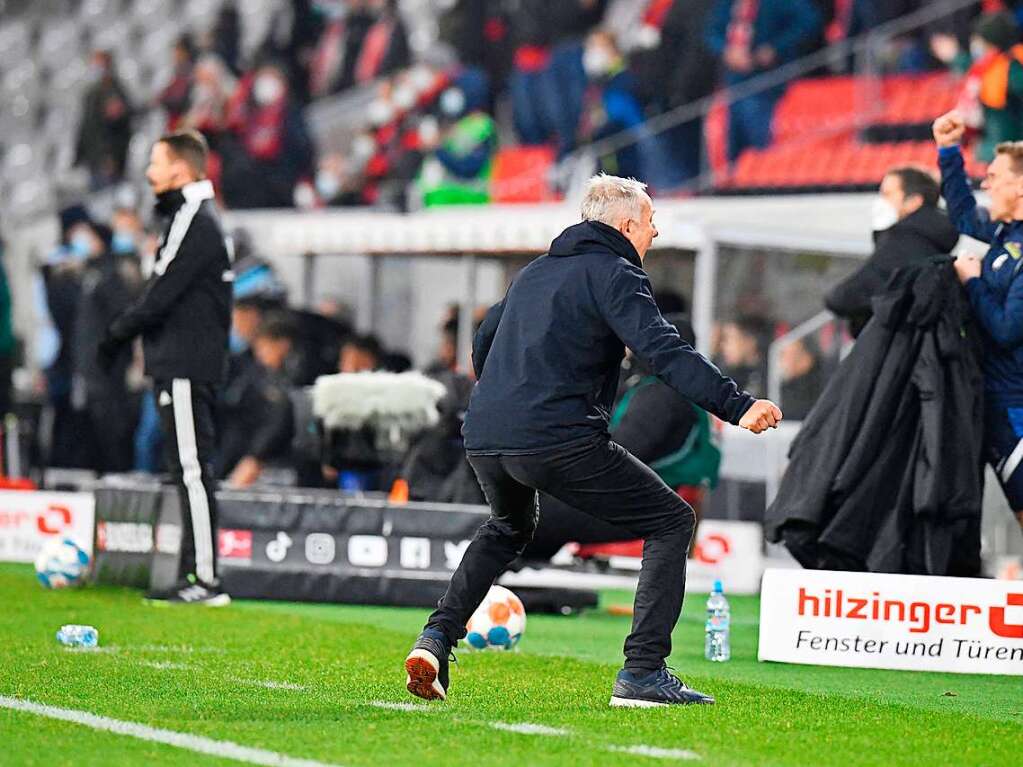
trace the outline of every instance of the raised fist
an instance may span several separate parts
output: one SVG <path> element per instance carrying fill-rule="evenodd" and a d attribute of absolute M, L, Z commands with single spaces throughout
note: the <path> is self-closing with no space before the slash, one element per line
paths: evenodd
<path fill-rule="evenodd" d="M 937 118 L 932 125 L 932 130 L 935 141 L 939 147 L 949 147 L 960 143 L 965 131 L 965 122 L 961 113 L 957 110 L 953 110 Z"/>
<path fill-rule="evenodd" d="M 738 425 L 756 434 L 760 433 L 770 428 L 776 428 L 783 417 L 781 410 L 772 402 L 765 399 L 755 401 L 741 418 Z"/>

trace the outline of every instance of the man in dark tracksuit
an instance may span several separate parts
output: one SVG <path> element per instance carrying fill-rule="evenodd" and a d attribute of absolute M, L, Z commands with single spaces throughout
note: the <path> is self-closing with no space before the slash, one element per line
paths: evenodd
<path fill-rule="evenodd" d="M 965 128 L 962 116 L 955 110 L 938 118 L 932 127 L 939 150 L 939 163 L 942 174 L 942 190 L 952 219 L 961 233 L 991 244 L 983 260 L 960 257 L 955 262 L 956 271 L 968 294 L 973 311 L 983 331 L 985 398 L 984 453 L 996 474 L 1010 507 L 1023 528 L 1023 358 L 1023 142 L 1000 143 L 982 186 L 991 198 L 989 210 L 977 205 L 966 175 L 960 144 Z"/>
<path fill-rule="evenodd" d="M 231 600 L 218 587 L 215 488 L 212 462 L 215 439 L 214 415 L 217 389 L 225 374 L 231 311 L 231 257 L 215 210 L 213 186 L 205 177 L 207 144 L 199 132 L 186 131 L 162 137 L 153 147 L 147 178 L 157 197 L 157 212 L 167 218 L 151 281 L 141 299 L 112 322 L 100 347 L 100 357 L 112 361 L 120 347 L 141 334 L 147 375 L 152 378 L 165 439 L 166 462 L 180 493 L 183 525 L 178 585 L 169 592 L 151 597 L 220 607 Z"/>
<path fill-rule="evenodd" d="M 407 686 L 411 693 L 428 699 L 447 697 L 449 651 L 466 633 L 465 624 L 494 581 L 530 541 L 538 521 L 537 490 L 645 539 L 632 631 L 625 644 L 626 664 L 616 679 L 611 705 L 638 706 L 713 702 L 712 698 L 687 687 L 664 667 L 683 599 L 686 555 L 694 524 L 693 510 L 650 469 L 609 438 L 608 422 L 626 344 L 655 374 L 692 401 L 729 422 L 759 432 L 776 425 L 782 414 L 771 402 L 754 400 L 688 345 L 659 312 L 641 261 L 657 233 L 650 200 L 640 182 L 601 175 L 592 179 L 582 206 L 583 222 L 569 228 L 553 242 L 548 254 L 533 261 L 519 274 L 503 302 L 489 312 L 475 337 L 473 363 L 480 380 L 473 391 L 463 430 L 468 457 L 493 512 L 468 547 L 446 592 L 406 660 Z"/>

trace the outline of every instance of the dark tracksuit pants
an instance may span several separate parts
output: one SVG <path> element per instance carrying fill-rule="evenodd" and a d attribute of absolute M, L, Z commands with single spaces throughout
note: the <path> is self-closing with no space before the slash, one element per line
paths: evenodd
<path fill-rule="evenodd" d="M 481 526 L 463 557 L 437 610 L 431 615 L 426 626 L 441 630 L 454 643 L 466 635 L 465 625 L 493 582 L 529 543 L 538 523 L 537 491 L 542 491 L 573 507 L 621 527 L 637 537 L 644 537 L 643 559 L 636 596 L 632 631 L 625 643 L 626 669 L 636 672 L 660 669 L 671 651 L 671 633 L 680 615 L 685 585 L 686 554 L 694 528 L 694 511 L 649 468 L 606 436 L 546 451 L 524 455 L 468 455 L 492 510 L 490 519 Z"/>
<path fill-rule="evenodd" d="M 154 389 L 160 415 L 164 441 L 165 462 L 172 479 L 178 488 L 181 503 L 182 531 L 179 577 L 194 573 L 198 579 L 208 584 L 217 584 L 217 513 L 214 493 L 216 484 L 212 465 L 215 446 L 215 429 L 214 410 L 217 393 L 212 385 L 184 379 L 156 382 Z"/>

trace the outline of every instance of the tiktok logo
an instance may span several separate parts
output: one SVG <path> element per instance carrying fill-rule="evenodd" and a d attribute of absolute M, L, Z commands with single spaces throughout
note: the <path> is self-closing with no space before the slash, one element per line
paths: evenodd
<path fill-rule="evenodd" d="M 293 540 L 284 532 L 282 531 L 277 533 L 276 537 L 266 545 L 266 555 L 269 560 L 276 563 L 282 562 L 286 558 L 288 549 L 293 545 Z"/>

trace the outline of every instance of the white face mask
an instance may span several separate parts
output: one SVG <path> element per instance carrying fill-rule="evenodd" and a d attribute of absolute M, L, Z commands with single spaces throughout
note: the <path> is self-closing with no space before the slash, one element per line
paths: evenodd
<path fill-rule="evenodd" d="M 602 76 L 608 72 L 611 66 L 612 60 L 610 55 L 604 48 L 592 46 L 585 48 L 583 56 L 583 66 L 586 73 L 589 77 L 594 78 Z"/>
<path fill-rule="evenodd" d="M 464 111 L 466 104 L 465 96 L 462 90 L 456 87 L 453 87 L 446 90 L 441 96 L 439 103 L 440 109 L 444 115 L 451 118 L 458 117 Z"/>
<path fill-rule="evenodd" d="M 392 119 L 394 112 L 393 106 L 390 102 L 378 98 L 369 104 L 367 111 L 367 116 L 370 122 L 374 126 L 381 126 L 386 124 Z"/>
<path fill-rule="evenodd" d="M 325 202 L 329 202 L 337 195 L 340 190 L 340 183 L 336 175 L 329 171 L 322 169 L 317 172 L 315 183 L 316 189 L 321 199 Z"/>
<path fill-rule="evenodd" d="M 416 104 L 416 94 L 413 88 L 409 86 L 400 86 L 394 89 L 392 96 L 392 100 L 394 104 L 399 110 L 404 111 L 411 109 Z"/>
<path fill-rule="evenodd" d="M 988 47 L 982 40 L 975 38 L 970 41 L 970 55 L 974 60 L 982 58 L 987 53 Z"/>
<path fill-rule="evenodd" d="M 873 202 L 871 212 L 871 225 L 872 231 L 877 232 L 885 231 L 893 226 L 899 219 L 899 215 L 898 211 L 888 200 L 878 195 Z"/>
<path fill-rule="evenodd" d="M 428 67 L 421 65 L 412 68 L 410 76 L 410 82 L 415 91 L 422 92 L 430 88 L 434 81 L 435 76 L 432 70 Z"/>
<path fill-rule="evenodd" d="M 258 104 L 265 105 L 270 104 L 278 100 L 283 94 L 284 90 L 284 86 L 280 79 L 272 75 L 260 75 L 256 79 L 253 85 L 253 96 Z"/>
<path fill-rule="evenodd" d="M 376 150 L 376 144 L 373 138 L 366 134 L 361 134 L 354 140 L 351 148 L 352 156 L 358 161 L 362 162 L 367 160 L 373 155 Z"/>
<path fill-rule="evenodd" d="M 429 116 L 422 119 L 418 127 L 418 133 L 420 141 L 425 144 L 431 144 L 436 141 L 439 136 L 439 128 L 438 121 L 434 118 Z"/>

